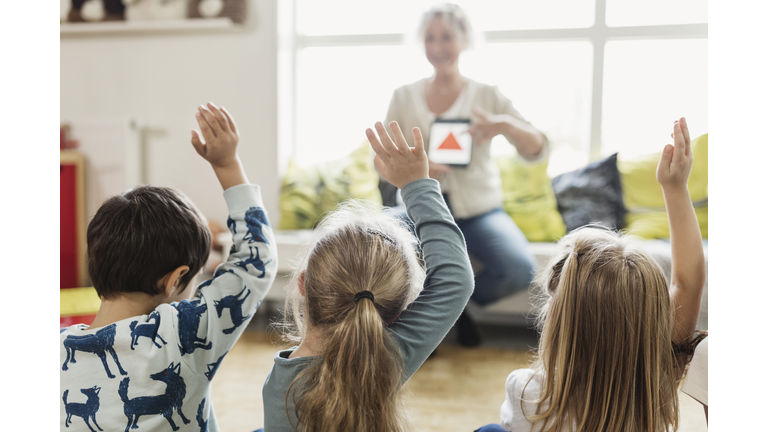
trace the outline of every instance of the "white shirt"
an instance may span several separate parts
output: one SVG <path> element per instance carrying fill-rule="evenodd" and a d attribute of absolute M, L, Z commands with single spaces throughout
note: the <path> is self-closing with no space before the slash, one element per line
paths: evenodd
<path fill-rule="evenodd" d="M 708 405 L 708 337 L 706 337 L 697 346 L 687 372 L 681 391 L 685 393 L 705 405 Z"/>
<path fill-rule="evenodd" d="M 484 214 L 503 205 L 503 197 L 498 169 L 490 154 L 490 143 L 473 146 L 471 163 L 465 168 L 455 169 L 439 179 L 442 191 L 450 191 L 450 203 L 453 216 L 458 219 L 468 218 Z M 385 120 L 385 124 L 396 120 L 404 132 L 417 126 L 421 131 L 425 143 L 429 143 L 430 127 L 436 116 L 428 108 L 424 91 L 426 83 L 426 78 L 396 89 L 393 93 Z M 465 118 L 477 120 L 472 110 L 475 105 L 492 114 L 508 114 L 524 122 L 528 123 L 512 105 L 511 101 L 500 92 L 497 87 L 467 79 L 461 93 L 450 109 L 439 116 L 443 118 Z M 533 160 L 538 160 L 548 157 L 548 144 Z M 413 137 L 409 134 L 405 134 L 405 138 L 410 146 L 414 146 Z"/>
<path fill-rule="evenodd" d="M 506 381 L 506 398 L 501 407 L 500 415 L 501 425 L 506 431 L 529 431 L 536 432 L 541 430 L 541 422 L 535 428 L 531 429 L 532 423 L 526 419 L 525 414 L 530 415 L 535 414 L 537 405 L 531 402 L 539 398 L 541 391 L 542 375 L 536 373 L 530 369 L 519 369 L 512 372 L 508 377 Z M 520 399 L 525 388 L 525 400 Z M 547 405 L 542 403 L 541 410 L 546 409 Z"/>

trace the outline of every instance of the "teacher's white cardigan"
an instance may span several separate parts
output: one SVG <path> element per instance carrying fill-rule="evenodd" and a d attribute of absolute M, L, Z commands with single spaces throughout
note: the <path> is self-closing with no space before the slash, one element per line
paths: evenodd
<path fill-rule="evenodd" d="M 500 179 L 498 170 L 490 155 L 490 141 L 473 145 L 471 162 L 468 167 L 455 169 L 441 178 L 440 183 L 442 191 L 449 194 L 452 213 L 456 219 L 464 219 L 480 215 L 502 206 L 503 198 Z M 420 127 L 426 146 L 429 142 L 430 126 L 436 117 L 428 108 L 425 96 L 425 78 L 395 90 L 391 99 L 385 122 L 397 121 L 410 146 L 414 146 L 411 131 L 413 127 Z M 439 117 L 444 118 L 459 118 L 477 120 L 471 109 L 476 106 L 492 114 L 508 114 L 524 122 L 529 123 L 513 106 L 510 100 L 501 93 L 497 87 L 466 79 L 466 84 L 453 106 Z M 528 161 L 541 160 L 548 156 L 548 142 L 540 154 Z"/>

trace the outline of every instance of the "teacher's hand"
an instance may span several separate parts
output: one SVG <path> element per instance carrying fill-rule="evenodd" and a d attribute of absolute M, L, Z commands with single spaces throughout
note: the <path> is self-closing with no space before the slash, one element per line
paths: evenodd
<path fill-rule="evenodd" d="M 514 127 L 514 123 L 515 119 L 510 115 L 506 114 L 491 114 L 476 106 L 472 109 L 478 120 L 471 125 L 467 131 L 473 138 L 476 143 L 480 144 L 491 141 L 496 135 L 505 135 L 510 128 Z"/>
<path fill-rule="evenodd" d="M 429 160 L 429 177 L 434 179 L 439 180 L 446 174 L 454 170 L 448 165 L 436 163 Z"/>

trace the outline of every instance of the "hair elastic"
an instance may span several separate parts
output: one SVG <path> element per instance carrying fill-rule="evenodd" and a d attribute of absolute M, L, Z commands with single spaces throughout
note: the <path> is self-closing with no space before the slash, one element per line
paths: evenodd
<path fill-rule="evenodd" d="M 374 296 L 372 292 L 365 290 L 367 291 L 361 291 L 355 294 L 354 299 L 355 303 L 357 303 L 360 299 L 365 298 L 370 299 L 373 303 L 374 301 Z"/>
<path fill-rule="evenodd" d="M 381 237 L 385 240 L 392 244 L 394 246 L 396 246 L 396 243 L 391 237 L 384 233 L 378 230 L 371 228 L 367 228 L 366 231 L 370 234 L 376 235 Z"/>

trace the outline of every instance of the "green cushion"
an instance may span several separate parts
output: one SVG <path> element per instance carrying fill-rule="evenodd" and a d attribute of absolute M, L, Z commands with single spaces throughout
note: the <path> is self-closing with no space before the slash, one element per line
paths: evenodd
<path fill-rule="evenodd" d="M 619 157 L 618 166 L 621 178 L 624 203 L 627 210 L 625 230 L 629 231 L 633 234 L 648 239 L 669 238 L 669 227 L 662 190 L 656 179 L 656 170 L 661 152 L 631 160 L 623 160 Z M 694 163 L 688 183 L 688 187 L 703 238 L 708 238 L 708 133 L 692 140 L 692 148 Z"/>
<path fill-rule="evenodd" d="M 556 241 L 566 233 L 565 225 L 558 210 L 556 198 L 550 179 L 547 174 L 548 160 L 532 163 L 521 160 L 519 156 L 503 156 L 495 159 L 500 172 L 504 197 L 504 208 L 530 242 L 549 242 Z"/>
<path fill-rule="evenodd" d="M 307 168 L 300 168 L 291 160 L 282 183 L 280 198 L 280 210 L 281 214 L 279 230 L 312 229 L 321 219 L 324 213 L 334 210 L 339 203 L 351 198 L 366 199 L 381 204 L 381 197 L 378 187 L 379 176 L 374 166 L 369 143 L 366 141 L 348 156 L 342 159 Z"/>

